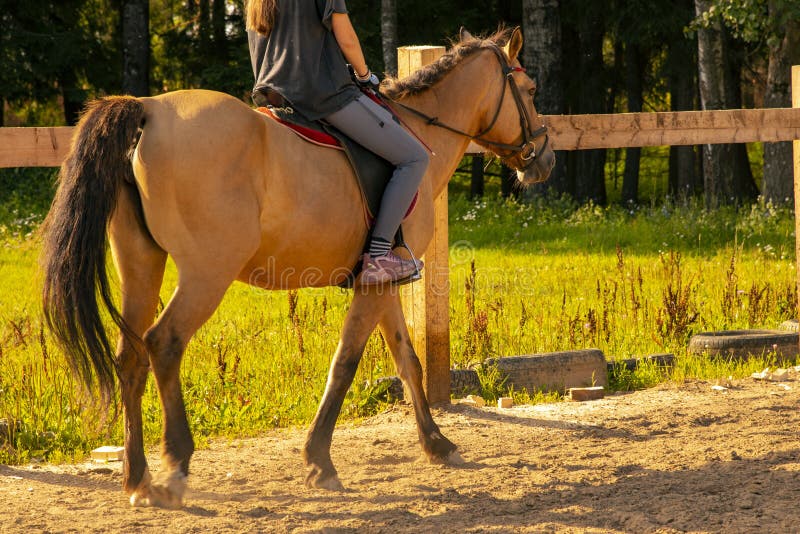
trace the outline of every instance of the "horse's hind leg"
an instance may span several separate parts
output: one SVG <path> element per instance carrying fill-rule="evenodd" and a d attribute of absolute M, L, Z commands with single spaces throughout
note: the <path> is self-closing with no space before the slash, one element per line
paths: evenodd
<path fill-rule="evenodd" d="M 183 269 L 177 261 L 179 273 L 178 287 L 154 326 L 145 333 L 144 340 L 149 350 L 151 366 L 155 376 L 163 412 L 162 459 L 160 471 L 149 484 L 141 484 L 131 496 L 131 503 L 135 506 L 156 506 L 175 508 L 182 506 L 191 455 L 194 451 L 194 443 L 188 423 L 181 389 L 180 366 L 185 347 L 198 328 L 212 315 L 235 276 L 235 270 L 221 271 L 210 271 L 198 266 L 196 270 Z"/>
<path fill-rule="evenodd" d="M 116 210 L 110 222 L 109 229 L 112 252 L 120 278 L 122 296 L 121 303 L 121 314 L 130 329 L 140 338 L 153 322 L 159 300 L 159 290 L 162 282 L 166 259 L 166 254 L 152 239 L 144 226 L 140 213 L 138 196 L 131 185 L 121 188 Z M 147 483 L 149 479 L 143 447 L 141 402 L 149 370 L 148 350 L 142 343 L 120 335 L 117 347 L 117 358 L 124 415 L 125 439 L 125 452 L 123 466 L 123 487 L 128 494 L 132 493 L 143 483 Z"/>
<path fill-rule="evenodd" d="M 340 490 L 342 486 L 330 456 L 330 449 L 334 427 L 347 391 L 351 385 L 368 339 L 376 326 L 387 300 L 387 295 L 378 294 L 383 288 L 358 289 L 346 316 L 339 344 L 330 367 L 326 388 L 321 402 L 308 434 L 304 449 L 304 459 L 309 470 L 306 479 L 306 486 L 325 489 Z"/>
<path fill-rule="evenodd" d="M 400 301 L 398 295 L 392 295 L 380 322 L 380 328 L 394 358 L 400 378 L 412 396 L 411 401 L 414 408 L 420 443 L 430 461 L 438 463 L 451 462 L 456 463 L 460 461 L 455 445 L 442 435 L 431 415 L 429 405 L 422 386 L 422 369 L 418 358 L 413 348 L 404 318 Z"/>

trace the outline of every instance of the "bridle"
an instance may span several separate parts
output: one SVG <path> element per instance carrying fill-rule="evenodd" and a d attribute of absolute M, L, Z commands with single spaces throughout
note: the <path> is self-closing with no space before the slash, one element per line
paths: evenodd
<path fill-rule="evenodd" d="M 516 166 L 519 171 L 526 171 L 547 147 L 549 140 L 547 133 L 547 128 L 544 124 L 534 130 L 532 120 L 525 106 L 517 84 L 513 77 L 513 72 L 525 72 L 524 68 L 511 66 L 498 46 L 487 47 L 494 52 L 502 68 L 504 83 L 499 102 L 491 121 L 484 129 L 474 135 L 452 127 L 439 121 L 438 117 L 431 116 L 396 101 L 391 102 L 400 106 L 415 115 L 425 120 L 428 125 L 436 126 L 476 141 L 480 144 L 510 152 L 511 153 L 500 158 L 505 163 L 518 156 L 522 165 Z M 509 84 L 519 115 L 519 120 L 522 133 L 522 140 L 517 144 L 509 144 L 492 141 L 484 138 L 494 127 L 499 117 L 505 97 L 505 83 Z M 545 139 L 538 151 L 534 140 L 544 134 Z"/>

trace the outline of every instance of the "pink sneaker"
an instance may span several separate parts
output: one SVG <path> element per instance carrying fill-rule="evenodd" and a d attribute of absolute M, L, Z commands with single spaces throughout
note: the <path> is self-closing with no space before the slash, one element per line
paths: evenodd
<path fill-rule="evenodd" d="M 413 281 L 419 278 L 419 272 L 424 264 L 420 261 L 407 260 L 402 258 L 391 252 L 383 256 L 372 257 L 368 254 L 363 255 L 362 271 L 359 283 L 361 285 L 380 285 L 388 283 L 403 283 Z"/>

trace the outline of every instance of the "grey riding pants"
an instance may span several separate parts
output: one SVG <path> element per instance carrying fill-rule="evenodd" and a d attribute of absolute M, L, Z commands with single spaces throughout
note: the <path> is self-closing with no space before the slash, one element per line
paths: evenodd
<path fill-rule="evenodd" d="M 394 120 L 389 112 L 365 96 L 359 96 L 356 100 L 330 115 L 324 117 L 326 121 L 369 150 L 381 156 L 395 166 L 395 170 L 384 192 L 372 235 L 391 242 L 411 203 L 429 163 L 429 152 L 417 139 Z"/>

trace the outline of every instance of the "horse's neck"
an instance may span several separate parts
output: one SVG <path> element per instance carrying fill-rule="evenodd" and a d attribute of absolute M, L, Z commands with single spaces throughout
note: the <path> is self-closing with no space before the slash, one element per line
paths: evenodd
<path fill-rule="evenodd" d="M 461 65 L 434 86 L 417 95 L 411 96 L 401 100 L 404 105 L 438 119 L 441 123 L 463 132 L 474 134 L 479 130 L 481 115 L 488 84 L 482 78 L 478 83 L 473 76 L 478 69 L 477 61 L 471 61 L 466 65 Z M 470 138 L 455 133 L 443 128 L 427 124 L 426 120 L 400 108 L 399 111 L 403 119 L 433 152 L 429 171 L 432 178 L 433 193 L 437 196 L 446 186 L 448 181 L 460 162 L 470 142 Z"/>

